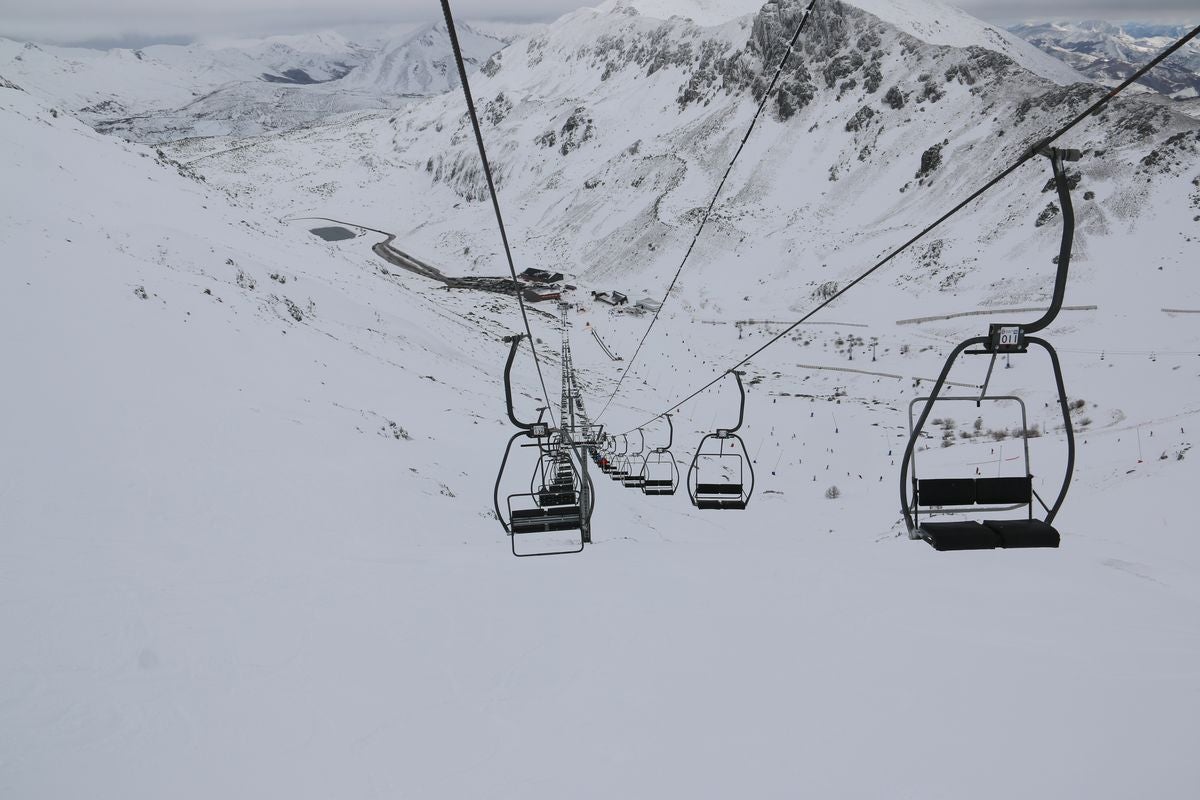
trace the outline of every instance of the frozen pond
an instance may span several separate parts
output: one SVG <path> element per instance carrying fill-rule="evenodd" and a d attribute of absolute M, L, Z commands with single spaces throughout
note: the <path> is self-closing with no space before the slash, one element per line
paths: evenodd
<path fill-rule="evenodd" d="M 327 241 L 340 241 L 353 238 L 356 238 L 357 234 L 347 228 L 339 226 L 330 226 L 326 227 L 311 228 L 310 232 L 319 237 Z"/>

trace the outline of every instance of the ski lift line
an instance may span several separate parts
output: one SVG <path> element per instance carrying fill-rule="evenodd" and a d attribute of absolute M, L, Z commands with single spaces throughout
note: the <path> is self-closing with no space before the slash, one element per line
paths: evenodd
<path fill-rule="evenodd" d="M 1059 348 L 1059 352 L 1065 353 L 1091 355 L 1134 356 L 1200 356 L 1200 351 L 1154 350 L 1137 350 L 1139 351 L 1112 349 L 1075 349 Z"/>
<path fill-rule="evenodd" d="M 754 114 L 748 128 L 716 188 L 691 241 L 663 297 L 639 343 L 626 365 L 604 406 L 596 417 L 596 422 L 604 415 L 618 392 L 625 378 L 632 368 L 659 316 L 710 217 L 723 188 L 734 166 L 772 95 L 784 68 L 793 51 L 794 47 L 805 27 L 817 0 L 811 0 L 791 38 Z"/>
<path fill-rule="evenodd" d="M 831 371 L 858 374 L 875 377 L 882 377 L 903 380 L 916 380 L 933 382 L 934 378 L 927 378 L 866 370 L 852 368 L 805 364 L 794 364 L 796 368 L 803 370 L 822 371 Z M 947 384 L 965 388 L 981 388 L 981 384 L 972 384 L 947 381 Z"/>
<path fill-rule="evenodd" d="M 488 159 L 460 45 L 450 6 L 449 0 L 440 0 L 459 75 L 460 81 L 477 145 L 511 276 L 514 282 L 518 282 L 517 273 L 498 198 L 493 176 Z M 532 332 L 523 297 L 518 290 L 516 296 L 539 380 L 547 407 L 553 407 L 542 371 L 541 363 L 536 350 L 537 341 Z"/>
<path fill-rule="evenodd" d="M 687 396 L 670 404 L 670 408 L 678 408 L 719 383 L 725 375 L 744 366 L 751 360 L 778 342 L 895 258 L 1028 162 L 1040 154 L 1042 150 L 1071 130 L 1089 116 L 1098 112 L 1129 86 L 1200 34 L 1200 26 L 1196 26 L 1096 102 L 1047 137 L 1038 140 L 1013 163 L 988 181 L 981 187 L 872 266 L 789 326 L 725 371 Z M 661 413 L 641 423 L 642 428 L 661 417 Z"/>
<path fill-rule="evenodd" d="M 896 321 L 895 325 L 909 325 L 940 321 L 972 316 L 986 316 L 996 314 L 1023 313 L 1037 313 L 1045 310 L 1041 308 L 994 308 L 952 313 L 948 314 L 906 319 Z M 1078 305 L 1076 306 L 1064 306 L 1059 310 L 1068 311 L 1093 311 L 1098 310 L 1098 305 Z"/>
<path fill-rule="evenodd" d="M 703 323 L 716 325 L 721 324 L 731 324 L 739 327 L 743 327 L 753 325 L 787 325 L 791 322 L 787 320 L 766 320 L 750 319 L 748 320 L 698 320 Z M 822 325 L 843 327 L 870 328 L 871 324 L 865 323 L 842 322 L 836 321 L 810 321 L 808 325 Z"/>

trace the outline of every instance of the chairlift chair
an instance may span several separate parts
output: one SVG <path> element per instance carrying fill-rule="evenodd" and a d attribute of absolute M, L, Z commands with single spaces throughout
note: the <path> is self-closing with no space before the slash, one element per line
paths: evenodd
<path fill-rule="evenodd" d="M 901 464 L 900 487 L 901 508 L 910 539 L 922 539 L 938 550 L 976 550 L 1002 548 L 1059 547 L 1061 534 L 1052 525 L 1063 503 L 1073 475 L 1075 455 L 1074 432 L 1058 353 L 1048 341 L 1031 335 L 1049 326 L 1063 307 L 1074 232 L 1073 204 L 1063 162 L 1079 160 L 1079 151 L 1042 147 L 1038 152 L 1050 158 L 1063 218 L 1063 227 L 1054 292 L 1049 309 L 1038 320 L 1026 325 L 992 324 L 987 335 L 973 337 L 958 345 L 949 355 L 928 397 L 913 399 L 909 411 L 910 435 Z M 978 404 L 986 401 L 1015 400 L 1021 406 L 1025 469 L 1022 477 L 920 479 L 916 471 L 916 445 L 936 401 L 971 401 Z M 1053 505 L 1047 505 L 1034 489 L 1030 466 L 1025 405 L 1016 395 L 987 395 L 987 390 L 997 356 L 1027 353 L 1029 344 L 1045 349 L 1050 359 L 1066 436 L 1067 456 L 1065 476 Z M 963 354 L 992 356 L 980 395 L 938 397 L 957 358 Z M 940 514 L 982 515 L 1024 508 L 1025 518 L 968 520 L 937 522 L 920 519 L 923 512 L 927 517 Z M 1043 519 L 1035 518 L 1033 502 L 1035 498 L 1046 513 Z M 918 402 L 924 405 L 914 423 L 912 413 Z"/>
<path fill-rule="evenodd" d="M 609 474 L 613 470 L 612 457 L 612 448 L 611 439 L 607 437 L 603 441 L 593 457 L 596 463 L 605 474 Z"/>
<path fill-rule="evenodd" d="M 575 473 L 571 467 L 569 455 L 559 446 L 550 445 L 544 450 L 535 468 L 530 486 L 539 507 L 577 505 L 578 484 Z"/>
<path fill-rule="evenodd" d="M 521 557 L 572 554 L 580 552 L 591 539 L 592 500 L 594 489 L 584 461 L 571 442 L 557 438 L 558 433 L 546 422 L 526 423 L 516 419 L 512 401 L 511 370 L 522 335 L 509 338 L 510 350 L 504 373 L 507 412 L 511 422 L 519 429 L 508 441 L 497 476 L 494 492 L 494 508 L 498 519 L 509 536 L 513 555 Z M 501 503 L 501 488 L 513 447 L 520 438 L 532 439 L 519 447 L 538 449 L 538 458 L 529 492 L 510 493 Z"/>
<path fill-rule="evenodd" d="M 645 449 L 645 440 L 644 431 L 638 427 L 638 432 L 641 439 L 641 443 L 638 451 L 630 454 L 628 458 L 629 466 L 627 467 L 628 473 L 622 480 L 622 485 L 627 488 L 642 489 L 644 484 L 644 477 L 639 469 L 636 473 L 632 471 L 632 466 L 636 461 L 638 456 L 643 456 Z"/>
<path fill-rule="evenodd" d="M 740 371 L 731 371 L 737 382 L 740 398 L 738 422 L 733 428 L 719 429 L 704 436 L 698 445 L 687 474 L 688 494 L 694 506 L 704 510 L 742 510 L 747 507 L 753 492 L 754 474 L 752 462 L 744 442 L 737 433 L 744 421 L 745 393 Z M 736 469 L 736 477 L 728 477 Z"/>
<path fill-rule="evenodd" d="M 628 442 L 628 436 L 622 433 L 621 437 L 623 446 L 621 453 L 615 455 L 613 459 L 613 468 L 609 473 L 610 478 L 615 481 L 621 481 L 629 475 Z"/>
<path fill-rule="evenodd" d="M 645 495 L 670 496 L 676 493 L 679 481 L 679 471 L 674 457 L 670 449 L 673 442 L 673 424 L 669 412 L 666 416 L 669 432 L 668 441 L 665 446 L 651 449 L 644 457 L 640 473 L 642 480 L 641 489 Z"/>

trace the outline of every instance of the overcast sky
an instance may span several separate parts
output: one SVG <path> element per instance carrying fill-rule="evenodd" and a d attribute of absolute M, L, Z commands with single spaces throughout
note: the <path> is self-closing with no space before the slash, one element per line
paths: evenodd
<path fill-rule="evenodd" d="M 185 42 L 197 37 L 220 35 L 258 35 L 295 32 L 343 24 L 422 21 L 440 18 L 440 6 L 436 0 L 204 0 L 0 0 L 0 36 L 56 43 L 88 43 L 102 46 L 117 45 L 138 46 L 155 42 Z M 957 0 L 957 5 L 989 21 L 1004 24 L 1027 19 L 1073 19 L 1100 18 L 1120 20 L 1195 22 L 1200 15 L 1198 0 L 1034 0 Z M 599 4 L 599 0 L 453 0 L 456 17 L 521 21 L 547 21 L 578 6 Z"/>

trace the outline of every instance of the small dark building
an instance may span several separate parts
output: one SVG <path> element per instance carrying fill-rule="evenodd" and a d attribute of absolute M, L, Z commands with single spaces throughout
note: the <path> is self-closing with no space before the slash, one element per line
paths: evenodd
<path fill-rule="evenodd" d="M 562 281 L 565 276 L 559 272 L 552 273 L 548 271 L 533 268 L 529 268 L 520 273 L 519 278 L 524 281 L 534 283 L 556 283 Z"/>

